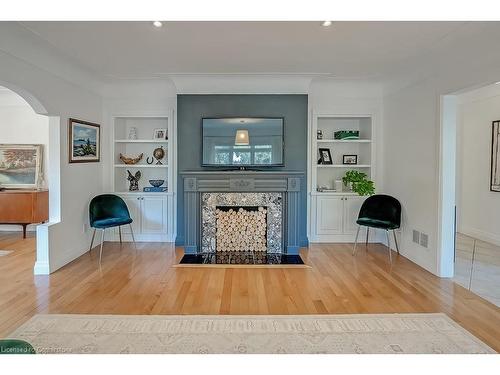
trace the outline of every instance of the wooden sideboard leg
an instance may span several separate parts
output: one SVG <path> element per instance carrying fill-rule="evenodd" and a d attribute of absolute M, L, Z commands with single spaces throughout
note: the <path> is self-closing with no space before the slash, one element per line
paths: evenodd
<path fill-rule="evenodd" d="M 27 238 L 26 237 L 26 233 L 27 225 L 29 224 L 21 224 L 23 227 L 23 239 Z"/>

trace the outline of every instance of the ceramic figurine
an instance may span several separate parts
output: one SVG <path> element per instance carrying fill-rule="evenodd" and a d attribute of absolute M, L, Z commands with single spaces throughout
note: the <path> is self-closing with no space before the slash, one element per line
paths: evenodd
<path fill-rule="evenodd" d="M 141 173 L 142 172 L 138 171 L 133 176 L 129 170 L 127 170 L 128 174 L 127 180 L 130 181 L 129 190 L 130 191 L 137 191 L 139 190 L 138 181 L 139 181 L 141 177 Z"/>

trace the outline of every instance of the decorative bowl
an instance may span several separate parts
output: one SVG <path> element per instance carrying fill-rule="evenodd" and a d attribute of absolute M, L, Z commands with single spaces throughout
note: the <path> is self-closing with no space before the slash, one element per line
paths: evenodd
<path fill-rule="evenodd" d="M 154 187 L 159 187 L 166 181 L 164 180 L 159 179 L 157 180 L 149 180 L 149 183 Z"/>

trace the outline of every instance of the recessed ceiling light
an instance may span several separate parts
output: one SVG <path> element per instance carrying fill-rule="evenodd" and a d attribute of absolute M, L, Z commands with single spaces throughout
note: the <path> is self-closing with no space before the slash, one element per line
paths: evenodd
<path fill-rule="evenodd" d="M 331 26 L 332 22 L 333 21 L 324 21 L 322 24 L 322 26 L 326 27 Z"/>
<path fill-rule="evenodd" d="M 158 28 L 162 27 L 162 22 L 158 21 L 154 21 L 153 24 L 154 26 Z"/>
<path fill-rule="evenodd" d="M 500 85 L 500 81 L 494 83 L 497 85 Z"/>

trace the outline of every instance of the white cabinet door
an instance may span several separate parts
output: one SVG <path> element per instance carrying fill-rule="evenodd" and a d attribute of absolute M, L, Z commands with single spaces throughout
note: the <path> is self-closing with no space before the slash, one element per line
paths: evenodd
<path fill-rule="evenodd" d="M 141 222 L 141 233 L 146 234 L 167 234 L 167 199 L 164 197 L 144 196 L 141 200 L 142 215 Z"/>
<path fill-rule="evenodd" d="M 343 197 L 337 196 L 326 196 L 324 197 L 318 196 L 317 200 L 316 219 L 317 235 L 331 235 L 342 234 L 343 218 L 344 211 L 343 206 Z"/>
<path fill-rule="evenodd" d="M 366 198 L 358 196 L 348 196 L 344 198 L 344 227 L 343 225 L 344 230 L 344 234 L 355 234 L 357 230 L 358 226 L 356 222 L 362 204 Z"/>
<path fill-rule="evenodd" d="M 140 197 L 132 196 L 121 196 L 127 205 L 131 217 L 133 221 L 132 226 L 134 234 L 138 234 L 140 230 L 141 212 L 141 204 Z M 127 225 L 122 227 L 122 232 L 129 234 L 130 232 L 130 226 Z"/>

